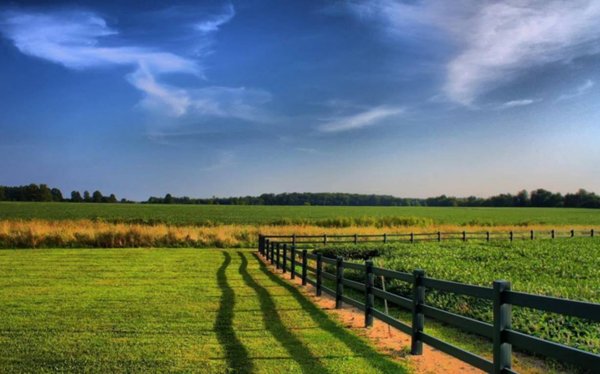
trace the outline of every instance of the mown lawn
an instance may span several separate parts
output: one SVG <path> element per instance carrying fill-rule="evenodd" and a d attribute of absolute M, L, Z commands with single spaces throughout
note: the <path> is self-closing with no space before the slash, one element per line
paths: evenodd
<path fill-rule="evenodd" d="M 407 372 L 404 367 L 375 352 L 369 344 L 342 327 L 301 295 L 295 288 L 269 272 L 250 251 L 233 251 L 185 249 L 84 249 L 60 250 L 0 250 L 0 372 L 168 372 L 237 373 L 320 373 Z"/>

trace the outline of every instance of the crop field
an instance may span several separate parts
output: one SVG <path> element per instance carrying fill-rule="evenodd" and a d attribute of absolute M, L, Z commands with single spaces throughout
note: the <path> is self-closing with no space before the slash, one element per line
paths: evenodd
<path fill-rule="evenodd" d="M 408 372 L 404 366 L 377 353 L 366 341 L 350 332 L 311 303 L 295 288 L 268 271 L 251 251 L 234 251 L 179 249 L 51 249 L 47 250 L 0 250 L 0 367 L 2 372 L 116 372 L 287 373 L 367 372 L 398 373 Z"/>
<path fill-rule="evenodd" d="M 469 225 L 489 226 L 502 225 L 600 225 L 600 211 L 591 209 L 547 208 L 479 208 L 457 207 L 367 207 L 297 206 L 242 206 L 206 205 L 170 205 L 122 204 L 50 203 L 0 202 L 0 220 L 16 219 L 69 220 L 99 220 L 122 223 L 160 223 L 176 225 L 212 225 L 216 224 L 255 225 L 315 225 L 323 227 L 354 226 L 378 226 Z"/>
<path fill-rule="evenodd" d="M 600 303 L 600 241 L 595 238 L 575 238 L 552 241 L 548 240 L 488 243 L 475 241 L 466 243 L 456 242 L 374 245 L 344 245 L 322 249 L 326 253 L 358 258 L 365 252 L 379 251 L 379 256 L 374 259 L 376 266 L 412 273 L 413 269 L 424 269 L 428 277 L 490 287 L 492 281 L 502 279 L 511 281 L 513 290 L 576 300 Z M 561 316 L 518 307 L 513 307 L 513 327 L 528 334 L 574 346 L 587 351 L 600 352 L 600 325 L 576 318 Z M 443 292 L 428 291 L 427 302 L 448 311 L 485 321 L 491 321 L 491 304 L 485 301 Z M 399 281 L 387 283 L 388 290 L 410 297 L 410 285 Z"/>

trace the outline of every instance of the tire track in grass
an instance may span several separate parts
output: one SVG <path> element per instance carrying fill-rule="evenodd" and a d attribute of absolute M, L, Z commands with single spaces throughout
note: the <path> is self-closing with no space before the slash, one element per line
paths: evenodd
<path fill-rule="evenodd" d="M 273 299 L 267 289 L 255 281 L 248 271 L 248 261 L 244 253 L 238 252 L 241 262 L 239 271 L 246 285 L 255 291 L 259 299 L 262 311 L 263 318 L 266 328 L 286 350 L 290 356 L 300 367 L 303 373 L 329 373 L 329 371 L 315 355 L 305 346 L 303 342 L 286 327 L 282 321 Z"/>
<path fill-rule="evenodd" d="M 218 340 L 224 350 L 228 368 L 234 369 L 236 373 L 251 373 L 253 370 L 253 363 L 249 358 L 247 349 L 241 342 L 234 331 L 233 324 L 235 301 L 235 294 L 228 282 L 226 272 L 227 268 L 231 262 L 231 255 L 223 250 L 224 260 L 217 272 L 217 282 L 222 291 L 217 315 L 214 327 Z"/>

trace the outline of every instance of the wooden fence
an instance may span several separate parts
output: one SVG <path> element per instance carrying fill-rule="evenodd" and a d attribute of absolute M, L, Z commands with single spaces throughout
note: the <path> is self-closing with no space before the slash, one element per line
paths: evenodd
<path fill-rule="evenodd" d="M 324 234 L 320 235 L 271 235 L 265 236 L 269 239 L 274 239 L 281 243 L 294 244 L 307 244 L 364 243 L 377 243 L 405 242 L 432 241 L 459 240 L 463 241 L 474 240 L 492 241 L 493 240 L 507 240 L 511 241 L 520 240 L 549 239 L 584 237 L 593 238 L 596 234 L 595 229 L 583 230 L 551 230 L 527 230 L 499 232 L 498 231 L 458 232 L 436 232 L 420 233 L 380 234 L 369 234 L 331 235 Z"/>
<path fill-rule="evenodd" d="M 512 347 L 572 364 L 595 373 L 600 367 L 600 355 L 546 340 L 511 329 L 512 305 L 600 322 L 600 304 L 569 300 L 512 291 L 510 282 L 499 280 L 493 282 L 491 288 L 471 285 L 426 277 L 424 270 L 414 270 L 412 274 L 373 266 L 369 259 L 364 264 L 345 261 L 342 257 L 331 258 L 318 254 L 309 253 L 306 249 L 298 250 L 296 246 L 274 241 L 273 237 L 259 236 L 259 254 L 283 273 L 289 273 L 291 278 L 301 277 L 302 285 L 310 284 L 315 287 L 317 297 L 324 292 L 336 298 L 336 309 L 347 303 L 365 312 L 365 326 L 371 326 L 375 317 L 411 336 L 411 355 L 421 355 L 423 343 L 427 344 L 489 373 L 516 373 L 512 368 Z M 449 312 L 426 304 L 425 293 L 427 289 L 443 291 L 491 301 L 493 306 L 493 323 L 488 323 Z M 432 336 L 424 332 L 425 316 L 461 329 L 491 339 L 493 347 L 493 361 L 487 359 Z M 374 287 L 374 276 L 383 276 L 387 279 L 395 279 L 412 284 L 412 299 Z M 376 308 L 374 302 L 376 296 L 411 312 L 412 320 L 410 324 L 403 322 Z M 364 283 L 344 278 L 346 268 L 364 274 Z M 363 295 L 361 300 L 357 300 L 344 293 L 345 286 Z M 323 285 L 323 279 L 332 281 L 335 287 L 330 288 Z M 323 264 L 335 269 L 335 273 L 327 272 Z M 310 260 L 315 266 L 309 266 Z"/>

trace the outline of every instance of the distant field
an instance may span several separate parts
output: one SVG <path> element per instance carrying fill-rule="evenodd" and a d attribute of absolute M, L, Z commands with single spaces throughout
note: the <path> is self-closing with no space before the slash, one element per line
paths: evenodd
<path fill-rule="evenodd" d="M 356 219 L 357 226 L 389 222 L 394 223 L 391 217 L 403 217 L 408 219 L 396 221 L 397 225 L 472 225 L 476 226 L 499 225 L 600 225 L 600 210 L 559 208 L 479 208 L 457 207 L 334 207 L 312 206 L 230 206 L 208 205 L 173 205 L 54 203 L 30 203 L 0 202 L 0 219 L 33 219 L 56 220 L 98 219 L 114 222 L 137 223 L 161 223 L 183 225 L 236 224 L 257 225 L 266 225 L 315 224 L 319 226 L 332 227 L 339 225 L 353 224 Z"/>
<path fill-rule="evenodd" d="M 405 373 L 407 368 L 377 353 L 369 344 L 334 321 L 291 286 L 268 271 L 250 251 L 148 249 L 88 250 L 12 250 L 0 251 L 0 371 L 4 373 L 51 372 L 107 372 L 147 373 L 170 372 L 226 373 Z"/>

